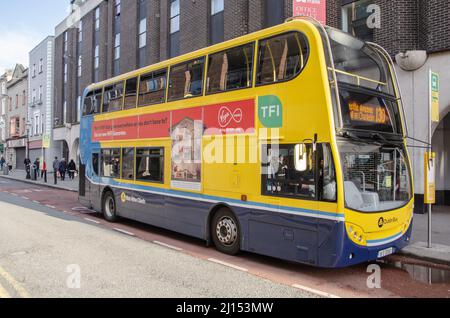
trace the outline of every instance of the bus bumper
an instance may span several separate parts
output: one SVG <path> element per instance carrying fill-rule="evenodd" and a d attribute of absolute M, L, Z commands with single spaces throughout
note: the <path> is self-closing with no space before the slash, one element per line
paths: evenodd
<path fill-rule="evenodd" d="M 409 229 L 399 238 L 392 242 L 386 244 L 373 247 L 369 247 L 359 246 L 354 243 L 350 240 L 345 233 L 342 247 L 343 246 L 340 256 L 336 259 L 336 263 L 331 266 L 324 266 L 326 267 L 341 268 L 359 264 L 367 262 L 375 261 L 381 258 L 379 253 L 386 251 L 391 254 L 395 254 L 396 253 L 408 245 L 409 245 L 413 226 L 413 222 L 411 222 Z"/>

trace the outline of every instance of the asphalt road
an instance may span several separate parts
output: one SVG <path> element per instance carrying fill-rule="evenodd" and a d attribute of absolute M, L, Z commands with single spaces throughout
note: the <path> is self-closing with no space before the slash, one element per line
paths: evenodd
<path fill-rule="evenodd" d="M 418 264 L 426 267 L 398 268 L 389 264 L 377 264 L 381 269 L 381 288 L 370 288 L 367 283 L 369 276 L 367 264 L 341 269 L 322 269 L 296 264 L 248 253 L 242 253 L 234 257 L 221 254 L 211 247 L 206 247 L 203 241 L 135 222 L 125 220 L 112 224 L 105 221 L 99 214 L 79 206 L 76 193 L 48 188 L 0 178 L 0 297 L 173 297 L 180 298 L 203 297 L 250 297 L 254 298 L 281 297 L 450 297 L 450 283 L 427 284 L 422 277 L 428 277 L 427 269 L 437 266 L 395 256 L 388 260 L 392 263 Z M 441 276 L 449 274 L 436 273 Z"/>
<path fill-rule="evenodd" d="M 162 247 L 119 232 L 110 231 L 89 223 L 73 216 L 61 214 L 48 207 L 43 207 L 19 197 L 13 198 L 0 194 L 0 284 L 9 295 L 15 297 L 172 297 L 180 298 L 195 297 L 309 297 L 313 295 L 289 286 L 279 284 L 230 268 Z M 80 272 L 79 280 L 75 275 Z"/>

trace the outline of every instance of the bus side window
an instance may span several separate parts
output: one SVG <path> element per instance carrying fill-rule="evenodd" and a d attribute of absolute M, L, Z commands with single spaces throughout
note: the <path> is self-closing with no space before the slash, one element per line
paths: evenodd
<path fill-rule="evenodd" d="M 205 59 L 203 56 L 202 58 L 189 62 L 178 65 L 172 67 L 170 72 L 169 95 L 169 101 L 179 100 L 180 99 L 194 97 L 203 95 L 203 79 Z"/>
<path fill-rule="evenodd" d="M 97 153 L 93 153 L 92 156 L 92 162 L 93 172 L 95 176 L 99 176 L 99 154 Z"/>
<path fill-rule="evenodd" d="M 101 160 L 101 169 L 102 177 L 115 178 L 120 178 L 120 149 L 104 149 L 100 152 L 102 153 Z"/>
<path fill-rule="evenodd" d="M 292 79 L 298 75 L 305 66 L 308 55 L 308 50 L 307 39 L 302 33 L 296 32 L 289 33 L 260 41 L 259 48 L 259 54 L 257 76 L 257 85 L 263 85 Z"/>
<path fill-rule="evenodd" d="M 127 180 L 134 180 L 134 159 L 135 149 L 133 148 L 123 148 L 122 151 L 122 179 Z"/>
<path fill-rule="evenodd" d="M 83 116 L 91 115 L 93 112 L 93 93 L 92 91 L 88 93 L 84 99 L 83 112 Z"/>
<path fill-rule="evenodd" d="M 122 82 L 106 87 L 103 96 L 103 108 L 102 112 L 105 113 L 110 112 L 117 111 L 122 109 L 123 99 L 123 92 L 124 84 L 125 83 Z"/>
<path fill-rule="evenodd" d="M 165 101 L 166 86 L 167 78 L 167 70 L 161 70 L 142 75 L 140 79 L 139 92 L 139 98 L 138 105 L 139 107 L 162 103 Z"/>
<path fill-rule="evenodd" d="M 336 174 L 335 167 L 330 145 L 328 144 L 323 144 L 318 147 L 319 154 L 318 155 L 318 170 L 319 178 L 318 183 L 320 198 L 320 200 L 325 201 L 335 202 L 337 199 L 337 191 Z"/>
<path fill-rule="evenodd" d="M 137 81 L 138 83 L 137 77 L 135 78 L 131 78 L 126 80 L 125 94 L 124 109 L 131 109 L 136 107 L 137 89 Z"/>
<path fill-rule="evenodd" d="M 209 56 L 207 83 L 207 93 L 209 94 L 242 88 L 247 88 L 252 86 L 253 63 L 254 43 L 231 49 L 218 53 Z"/>
<path fill-rule="evenodd" d="M 302 153 L 302 159 L 304 162 L 301 166 L 296 165 L 296 157 L 297 153 L 295 144 L 288 144 L 275 147 L 269 145 L 263 146 L 263 167 L 262 180 L 263 194 L 271 196 L 292 197 L 300 199 L 316 199 L 316 169 L 315 158 L 312 144 L 306 144 Z"/>
<path fill-rule="evenodd" d="M 164 183 L 164 148 L 137 148 L 136 151 L 136 180 L 140 181 Z"/>

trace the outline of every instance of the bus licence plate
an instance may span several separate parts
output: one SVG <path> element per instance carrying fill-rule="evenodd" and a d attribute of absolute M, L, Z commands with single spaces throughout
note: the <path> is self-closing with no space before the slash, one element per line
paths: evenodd
<path fill-rule="evenodd" d="M 382 258 L 392 254 L 395 252 L 395 248 L 391 247 L 392 248 L 389 248 L 382 250 L 378 252 L 378 258 Z"/>

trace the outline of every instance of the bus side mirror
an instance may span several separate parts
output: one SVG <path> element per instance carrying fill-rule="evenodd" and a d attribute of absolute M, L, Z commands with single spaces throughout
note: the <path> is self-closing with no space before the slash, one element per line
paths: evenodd
<path fill-rule="evenodd" d="M 307 149 L 305 144 L 297 144 L 295 147 L 295 169 L 298 171 L 303 172 L 307 170 Z"/>

